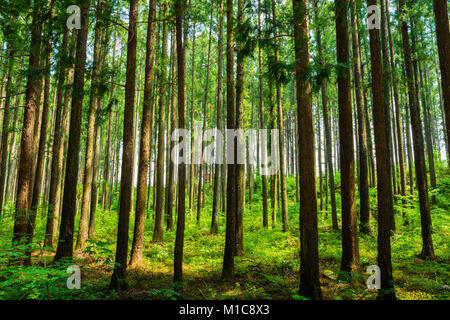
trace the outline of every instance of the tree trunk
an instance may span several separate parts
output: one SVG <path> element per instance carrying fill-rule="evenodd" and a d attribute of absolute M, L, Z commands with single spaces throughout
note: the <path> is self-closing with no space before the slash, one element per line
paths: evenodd
<path fill-rule="evenodd" d="M 359 264 L 359 252 L 357 222 L 355 187 L 354 153 L 353 138 L 352 109 L 351 99 L 350 72 L 349 68 L 342 66 L 349 63 L 349 46 L 348 23 L 347 19 L 349 2 L 346 0 L 336 0 L 336 30 L 337 52 L 337 61 L 340 66 L 338 72 L 338 94 L 339 116 L 340 162 L 341 172 L 342 232 L 342 246 L 341 271 L 348 272 L 358 272 L 360 267 Z"/>
<path fill-rule="evenodd" d="M 448 2 L 445 0 L 433 0 L 433 5 L 435 18 L 437 42 L 441 73 L 441 78 L 443 95 L 445 116 L 445 120 L 447 143 L 447 154 L 450 154 L 450 80 L 450 34 L 448 12 Z M 450 159 L 447 158 L 448 167 L 450 167 Z"/>
<path fill-rule="evenodd" d="M 178 186 L 177 209 L 177 224 L 174 254 L 174 282 L 178 283 L 183 281 L 183 277 L 182 266 L 184 241 L 185 219 L 185 204 L 186 182 L 186 164 L 182 163 L 178 165 Z M 178 129 L 186 129 L 185 87 L 185 58 L 183 40 L 182 41 L 183 33 L 182 27 L 183 25 L 183 14 L 185 7 L 185 0 L 177 0 L 176 21 L 176 36 L 177 62 L 178 108 Z"/>
<path fill-rule="evenodd" d="M 22 244 L 27 232 L 28 216 L 28 212 L 30 208 L 32 189 L 32 169 L 35 158 L 34 153 L 34 135 L 36 119 L 38 115 L 37 110 L 37 106 L 40 97 L 39 86 L 41 81 L 41 77 L 37 71 L 39 67 L 40 57 L 41 28 L 42 30 L 41 19 L 42 1 L 35 0 L 33 11 L 33 21 L 31 29 L 31 38 L 28 74 L 28 81 L 25 96 L 25 105 L 23 119 L 22 136 L 20 146 L 20 156 L 17 180 L 18 187 L 17 191 L 13 235 L 13 244 Z M 9 261 L 14 263 L 17 258 L 13 258 Z M 23 264 L 23 259 L 19 259 L 18 263 Z"/>
<path fill-rule="evenodd" d="M 359 42 L 358 26 L 355 0 L 351 0 L 351 12 L 352 34 L 353 63 L 356 98 L 358 125 L 359 159 L 359 182 L 360 204 L 360 224 L 359 231 L 366 234 L 370 233 L 370 216 L 369 197 L 368 174 L 367 134 L 366 121 L 365 117 L 363 95 L 363 81 L 361 73 L 361 58 L 357 47 Z"/>
<path fill-rule="evenodd" d="M 72 258 L 73 254 L 73 244 L 74 226 L 76 211 L 76 200 L 80 145 L 81 123 L 81 116 L 84 94 L 84 80 L 86 61 L 86 48 L 88 28 L 88 23 L 90 4 L 90 0 L 84 0 L 82 3 L 81 15 L 82 27 L 78 32 L 76 49 L 75 68 L 72 95 L 72 103 L 70 119 L 70 125 L 68 147 L 63 199 L 61 220 L 59 238 L 56 254 L 54 259 L 57 261 L 65 257 Z"/>
<path fill-rule="evenodd" d="M 308 298 L 318 300 L 322 299 L 320 284 L 319 269 L 318 244 L 317 209 L 317 200 L 315 166 L 314 136 L 312 106 L 311 85 L 309 78 L 306 77 L 310 67 L 309 63 L 310 59 L 309 52 L 309 26 L 307 10 L 308 4 L 308 0 L 293 0 L 294 32 L 295 38 L 294 38 L 296 65 L 296 77 L 298 124 L 299 132 L 298 136 L 299 162 L 300 172 L 299 170 L 301 188 L 300 193 L 300 262 L 301 266 L 300 271 L 300 287 L 299 294 Z"/>
<path fill-rule="evenodd" d="M 407 9 L 404 0 L 399 0 L 399 9 L 402 15 L 401 27 L 406 73 L 408 81 L 408 91 L 411 121 L 412 125 L 416 178 L 419 195 L 423 245 L 421 254 L 422 258 L 435 259 L 431 235 L 431 223 L 430 208 L 428 194 L 424 150 L 424 142 L 421 124 L 419 107 L 417 104 L 417 96 L 414 81 L 414 77 L 412 68 L 411 53 L 407 22 L 403 19 Z"/>
<path fill-rule="evenodd" d="M 234 277 L 234 258 L 236 247 L 236 218 L 236 206 L 235 183 L 235 161 L 227 161 L 227 183 L 226 224 L 225 245 L 222 274 L 222 279 L 230 279 Z M 226 0 L 227 12 L 227 39 L 226 58 L 227 80 L 227 129 L 231 130 L 235 130 L 234 95 L 234 32 L 233 28 L 234 24 L 233 9 L 234 0 Z M 227 139 L 227 146 L 233 146 L 235 140 Z"/>
<path fill-rule="evenodd" d="M 83 183 L 83 187 L 81 205 L 81 211 L 77 241 L 75 248 L 76 251 L 82 251 L 85 249 L 88 236 L 89 221 L 91 202 L 92 183 L 93 182 L 95 143 L 97 115 L 98 111 L 100 98 L 99 96 L 100 74 L 103 67 L 103 62 L 101 56 L 101 51 L 100 44 L 103 30 L 101 29 L 103 22 L 98 20 L 101 14 L 103 4 L 102 0 L 99 0 L 96 8 L 97 16 L 97 22 L 95 28 L 94 53 L 91 86 L 87 133 L 86 142 Z"/>
<path fill-rule="evenodd" d="M 119 290 L 127 288 L 126 275 L 128 246 L 129 228 L 129 218 L 131 207 L 132 180 L 133 142 L 133 131 L 136 72 L 136 58 L 137 36 L 138 0 L 130 0 L 127 52 L 127 61 L 126 76 L 123 139 L 122 169 L 121 174 L 120 201 L 116 251 L 115 261 L 116 265 L 113 272 L 110 285 L 110 289 Z"/>
<path fill-rule="evenodd" d="M 332 224 L 333 230 L 337 231 L 339 227 L 338 228 L 338 223 L 336 207 L 335 187 L 334 182 L 334 172 L 332 158 L 332 143 L 331 130 L 329 122 L 329 116 L 327 96 L 327 88 L 326 79 L 323 79 L 321 86 L 321 93 L 323 113 L 323 121 L 325 133 L 325 147 L 326 169 L 328 173 L 329 182 L 330 188 L 330 192 L 332 215 Z M 325 65 L 325 61 L 322 53 L 321 34 L 320 28 L 316 28 L 316 34 L 318 50 L 318 57 L 322 67 L 326 66 Z M 318 1 L 316 0 L 314 3 L 315 20 L 318 21 L 319 19 L 319 14 L 317 5 Z"/>
<path fill-rule="evenodd" d="M 139 162 L 137 186 L 136 207 L 133 242 L 131 252 L 130 267 L 142 265 L 143 255 L 145 223 L 146 195 L 147 187 L 150 188 L 150 185 L 147 186 L 147 179 L 149 168 L 148 164 L 150 160 L 150 147 L 151 137 L 150 133 L 151 121 L 151 99 L 153 83 L 154 63 L 155 49 L 154 51 L 156 18 L 156 0 L 151 0 L 149 4 L 148 24 L 147 35 L 145 70 L 144 96 L 143 105 L 143 111 L 141 125 L 141 132 L 139 152 Z"/>
<path fill-rule="evenodd" d="M 218 52 L 217 87 L 217 128 L 219 132 L 222 132 L 222 83 L 223 61 L 223 0 L 219 0 L 218 7 L 219 24 L 218 35 Z M 220 172 L 222 166 L 216 162 L 215 166 L 214 179 L 214 183 L 213 208 L 211 226 L 210 233 L 214 235 L 218 233 L 218 222 L 219 200 L 219 192 L 220 176 L 224 174 Z M 218 142 L 216 144 L 216 155 L 217 155 L 217 151 L 220 146 Z"/>
<path fill-rule="evenodd" d="M 262 184 L 262 190 L 263 212 L 263 227 L 268 228 L 268 215 L 267 192 L 267 142 L 261 139 L 260 144 L 261 156 Z M 264 100 L 263 60 L 263 54 L 262 47 L 260 44 L 258 47 L 258 66 L 259 88 L 259 111 L 260 129 L 265 130 Z M 258 35 L 261 39 L 261 29 L 262 28 L 261 21 L 261 0 L 258 0 Z"/>
<path fill-rule="evenodd" d="M 383 92 L 382 63 L 380 37 L 380 32 L 376 29 L 369 30 L 371 60 L 373 108 L 372 108 L 374 124 L 377 172 L 377 179 L 378 221 L 378 265 L 381 270 L 381 287 L 377 298 L 395 300 L 392 272 L 390 236 L 390 221 L 393 210 L 393 205 L 391 189 L 391 183 L 389 157 L 388 152 L 389 152 L 385 126 L 386 109 L 383 100 L 385 96 Z M 372 5 L 376 5 L 376 0 L 367 0 L 368 6 Z"/>

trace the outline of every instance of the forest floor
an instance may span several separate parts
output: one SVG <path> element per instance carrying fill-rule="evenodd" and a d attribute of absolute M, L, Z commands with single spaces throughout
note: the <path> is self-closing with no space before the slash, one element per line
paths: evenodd
<path fill-rule="evenodd" d="M 152 243 L 153 219 L 146 219 L 144 266 L 138 269 L 128 270 L 129 289 L 119 293 L 108 291 L 114 257 L 117 222 L 116 202 L 112 211 L 98 210 L 96 216 L 96 240 L 89 240 L 88 248 L 77 256 L 74 262 L 64 262 L 59 265 L 51 264 L 53 252 L 41 249 L 34 250 L 33 267 L 7 267 L 7 258 L 11 255 L 10 238 L 12 227 L 12 217 L 5 215 L 0 226 L 0 299 L 222 299 L 304 299 L 297 295 L 299 280 L 299 204 L 295 202 L 295 179 L 288 178 L 289 215 L 289 232 L 282 233 L 280 220 L 273 229 L 269 220 L 269 229 L 262 228 L 261 180 L 255 179 L 253 203 L 247 203 L 244 218 L 244 239 L 245 255 L 235 258 L 235 279 L 231 283 L 220 280 L 225 239 L 225 217 L 222 212 L 219 217 L 219 235 L 209 235 L 211 213 L 212 191 L 206 188 L 206 200 L 199 225 L 195 220 L 195 214 L 187 214 L 184 253 L 184 289 L 181 297 L 173 288 L 173 247 L 176 233 L 166 230 L 163 243 Z M 437 202 L 432 208 L 433 240 L 437 261 L 425 261 L 418 258 L 421 248 L 420 214 L 418 209 L 407 209 L 406 214 L 409 220 L 409 226 L 403 226 L 400 201 L 396 202 L 396 230 L 392 237 L 392 262 L 397 298 L 404 300 L 449 300 L 450 270 L 450 175 L 440 175 L 439 188 L 436 192 Z M 325 299 L 347 299 L 352 300 L 375 299 L 376 290 L 368 290 L 365 283 L 368 276 L 365 272 L 368 266 L 377 264 L 376 213 L 376 189 L 371 189 L 371 235 L 361 235 L 359 244 L 361 268 L 360 281 L 351 285 L 337 279 L 340 264 L 341 244 L 341 232 L 332 230 L 330 208 L 319 213 L 319 250 L 322 293 Z M 75 264 L 81 267 L 81 290 L 70 290 L 66 288 L 67 265 Z M 41 241 L 46 221 L 42 215 L 38 220 L 36 239 Z M 130 219 L 130 249 L 132 240 L 134 215 Z M 337 192 L 338 216 L 340 225 L 340 196 Z"/>

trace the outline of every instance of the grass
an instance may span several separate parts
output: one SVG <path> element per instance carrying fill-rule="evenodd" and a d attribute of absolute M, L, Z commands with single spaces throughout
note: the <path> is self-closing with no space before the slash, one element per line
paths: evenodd
<path fill-rule="evenodd" d="M 117 224 L 116 202 L 112 211 L 96 210 L 96 240 L 90 240 L 86 251 L 78 254 L 75 262 L 52 265 L 52 251 L 35 247 L 32 267 L 7 267 L 7 260 L 11 253 L 10 243 L 13 223 L 11 206 L 7 209 L 0 227 L 0 299 L 225 299 L 304 299 L 297 294 L 299 282 L 299 204 L 294 201 L 289 201 L 289 232 L 282 233 L 280 216 L 276 225 L 267 229 L 262 227 L 261 179 L 255 179 L 254 198 L 251 204 L 247 202 L 244 217 L 244 241 L 245 255 L 235 258 L 235 280 L 227 282 L 220 280 L 225 239 L 225 213 L 219 214 L 219 235 L 209 235 L 212 200 L 212 188 L 207 185 L 205 206 L 201 212 L 201 219 L 198 225 L 195 220 L 195 213 L 187 213 L 184 258 L 184 289 L 181 294 L 175 291 L 172 283 L 174 232 L 165 231 L 163 243 L 152 243 L 153 226 L 152 211 L 146 221 L 144 267 L 128 271 L 129 289 L 118 293 L 107 291 L 113 265 Z M 439 181 L 439 188 L 436 193 L 438 204 L 432 207 L 433 242 L 438 261 L 425 261 L 418 258 L 421 248 L 420 216 L 418 209 L 408 209 L 407 214 L 410 224 L 403 227 L 400 200 L 396 206 L 396 231 L 392 237 L 392 254 L 393 272 L 397 297 L 406 300 L 420 300 L 449 299 L 449 292 L 444 286 L 450 284 L 449 242 L 450 176 L 441 174 Z M 346 299 L 358 300 L 376 298 L 376 291 L 367 289 L 364 280 L 352 285 L 336 280 L 339 271 L 341 248 L 341 234 L 332 230 L 330 206 L 319 214 L 319 250 L 322 293 L 324 298 L 337 300 Z M 360 259 L 363 272 L 369 265 L 377 265 L 376 212 L 376 189 L 371 191 L 371 235 L 360 235 Z M 82 277 L 81 290 L 70 290 L 66 288 L 67 266 L 75 263 L 81 267 Z M 37 219 L 36 240 L 42 242 L 46 218 L 40 214 Z M 295 200 L 295 179 L 289 177 L 287 188 L 289 200 Z M 131 250 L 134 217 L 132 214 L 129 245 Z M 337 194 L 337 203 L 339 207 L 341 197 Z M 340 224 L 340 211 L 338 206 L 338 216 Z"/>

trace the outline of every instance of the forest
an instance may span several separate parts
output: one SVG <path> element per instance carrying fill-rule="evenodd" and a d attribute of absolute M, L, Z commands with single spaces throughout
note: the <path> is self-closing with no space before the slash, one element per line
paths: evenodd
<path fill-rule="evenodd" d="M 0 300 L 450 300 L 450 32 L 447 0 L 34 0 L 0 0 Z"/>

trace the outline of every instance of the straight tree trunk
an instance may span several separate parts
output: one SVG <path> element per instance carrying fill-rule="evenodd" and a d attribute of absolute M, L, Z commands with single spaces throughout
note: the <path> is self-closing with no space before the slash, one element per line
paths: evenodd
<path fill-rule="evenodd" d="M 236 219 L 235 170 L 235 166 L 234 161 L 227 161 L 227 183 L 226 224 L 225 245 L 222 274 L 222 279 L 230 279 L 234 277 L 234 259 L 236 248 Z M 234 93 L 234 21 L 233 6 L 234 0 L 226 0 L 227 22 L 227 37 L 226 60 L 227 82 L 227 130 L 235 130 Z M 227 140 L 227 145 L 232 146 L 235 142 Z"/>
<path fill-rule="evenodd" d="M 339 227 L 338 228 L 338 223 L 336 207 L 335 187 L 334 182 L 334 172 L 332 158 L 332 145 L 331 130 L 329 122 L 329 116 L 327 96 L 327 86 L 325 78 L 321 84 L 321 93 L 323 113 L 323 121 L 325 133 L 325 147 L 326 169 L 328 173 L 328 176 L 330 188 L 330 192 L 332 215 L 332 224 L 333 230 L 337 231 Z M 322 52 L 321 33 L 320 28 L 316 28 L 316 34 L 318 50 L 318 57 L 322 67 L 326 66 L 325 65 L 325 61 Z M 318 21 L 319 19 L 318 5 L 318 0 L 314 1 L 314 6 L 315 20 Z"/>
<path fill-rule="evenodd" d="M 166 20 L 163 24 L 162 51 L 160 63 L 161 69 L 160 95 L 159 108 L 159 118 L 158 123 L 159 127 L 158 132 L 158 148 L 156 168 L 157 171 L 156 178 L 155 221 L 153 239 L 154 242 L 159 242 L 163 241 L 163 231 L 164 213 L 164 154 L 165 150 L 164 145 L 164 140 L 166 123 L 165 119 L 166 97 L 166 90 L 167 68 L 166 64 L 167 60 L 168 24 Z M 165 19 L 168 13 L 168 4 L 166 0 L 161 4 L 162 15 Z"/>
<path fill-rule="evenodd" d="M 404 16 L 406 12 L 407 8 L 404 0 L 399 0 L 399 9 L 402 16 L 401 29 L 406 72 L 408 83 L 408 93 L 410 109 L 410 114 L 412 126 L 416 177 L 417 187 L 419 195 L 423 244 L 421 257 L 433 260 L 435 258 L 431 235 L 431 221 L 430 208 L 427 185 L 427 180 L 424 151 L 424 142 L 421 124 L 419 107 L 417 104 L 417 95 L 414 83 L 414 77 L 412 68 L 411 53 L 407 23 Z"/>
<path fill-rule="evenodd" d="M 78 32 L 77 38 L 73 88 L 72 93 L 72 100 L 68 146 L 66 169 L 64 184 L 64 190 L 60 229 L 58 245 L 54 259 L 58 261 L 66 257 L 71 259 L 73 255 L 73 246 L 74 226 L 76 211 L 76 200 L 80 145 L 81 123 L 81 117 L 84 95 L 84 80 L 86 61 L 86 48 L 88 29 L 90 0 L 83 0 L 81 8 L 81 28 Z"/>
<path fill-rule="evenodd" d="M 397 188 L 397 184 L 395 170 L 393 147 L 392 139 L 391 120 L 390 90 L 391 82 L 392 82 L 389 58 L 388 41 L 387 9 L 384 0 L 381 0 L 381 43 L 382 47 L 383 67 L 383 87 L 384 101 L 386 110 L 385 115 L 386 134 L 388 141 L 388 146 L 390 162 L 390 172 L 392 177 L 393 185 L 393 192 L 396 193 Z M 394 212 L 392 212 L 391 221 L 391 230 L 394 231 L 396 230 Z"/>
<path fill-rule="evenodd" d="M 52 43 L 52 22 L 55 11 L 54 13 L 53 1 L 50 10 L 50 21 L 45 31 L 47 37 L 46 41 L 43 45 L 45 57 L 44 60 L 45 65 L 42 112 L 41 126 L 40 128 L 37 160 L 31 204 L 31 210 L 29 216 L 27 228 L 27 245 L 32 243 L 35 227 L 36 216 L 38 212 L 39 201 L 41 192 L 42 182 L 45 176 L 44 175 L 45 152 L 47 141 L 47 130 L 50 100 L 50 78 Z M 31 266 L 31 256 L 32 252 L 30 248 L 26 254 L 26 264 Z"/>
<path fill-rule="evenodd" d="M 177 62 L 178 108 L 178 129 L 186 129 L 185 85 L 185 55 L 183 41 L 183 14 L 186 5 L 185 0 L 177 0 L 176 15 L 176 38 Z M 186 183 L 186 164 L 182 163 L 178 165 L 178 186 L 177 209 L 177 224 L 174 254 L 174 282 L 179 283 L 183 281 L 183 271 L 182 267 L 184 242 L 185 218 L 185 205 Z"/>
<path fill-rule="evenodd" d="M 370 44 L 372 79 L 373 112 L 375 139 L 377 170 L 377 179 L 378 221 L 378 265 L 381 271 L 381 287 L 378 295 L 378 299 L 395 300 L 395 294 L 392 273 L 391 255 L 390 234 L 390 220 L 393 210 L 393 203 L 391 189 L 391 183 L 389 157 L 388 152 L 389 152 L 385 126 L 386 109 L 383 100 L 385 96 L 383 92 L 382 65 L 380 33 L 376 28 L 369 31 L 370 39 Z M 367 0 L 368 6 L 372 5 L 376 5 L 376 0 Z"/>
<path fill-rule="evenodd" d="M 150 180 L 147 185 L 147 179 L 149 168 L 151 143 L 151 123 L 152 103 L 151 99 L 152 93 L 154 71 L 155 43 L 156 17 L 156 0 L 150 0 L 149 4 L 148 25 L 146 43 L 145 70 L 144 90 L 143 109 L 141 125 L 141 131 L 139 153 L 139 158 L 136 203 L 135 221 L 134 228 L 133 242 L 131 252 L 130 267 L 142 266 L 143 258 L 145 223 L 146 197 L 146 189 L 150 187 Z"/>
<path fill-rule="evenodd" d="M 293 0 L 294 36 L 296 67 L 297 105 L 299 135 L 298 133 L 299 165 L 300 169 L 299 171 L 301 188 L 300 193 L 300 285 L 299 294 L 310 299 L 318 300 L 322 299 L 320 284 L 319 269 L 318 244 L 317 197 L 316 187 L 315 164 L 314 136 L 312 106 L 311 84 L 306 75 L 309 71 L 309 41 L 308 0 Z"/>
<path fill-rule="evenodd" d="M 31 203 L 32 187 L 32 169 L 35 158 L 34 153 L 34 135 L 36 119 L 38 115 L 37 110 L 40 95 L 39 88 L 41 80 L 38 70 L 40 61 L 41 49 L 40 47 L 42 26 L 40 21 L 41 19 L 42 1 L 35 0 L 33 8 L 33 21 L 31 29 L 31 38 L 27 85 L 25 96 L 25 103 L 23 119 L 22 136 L 20 146 L 20 157 L 17 178 L 17 191 L 13 235 L 13 244 L 23 244 L 27 233 L 28 215 Z M 17 260 L 13 257 L 10 262 L 14 264 Z M 23 264 L 23 259 L 19 259 L 18 263 Z"/>
<path fill-rule="evenodd" d="M 89 222 L 90 216 L 92 184 L 94 168 L 94 163 L 95 143 L 97 116 L 99 105 L 99 97 L 100 73 L 103 66 L 101 56 L 101 52 L 102 24 L 103 24 L 99 19 L 102 9 L 103 1 L 99 0 L 96 7 L 97 17 L 97 21 L 94 32 L 95 32 L 94 49 L 93 67 L 91 83 L 90 104 L 88 119 L 88 124 L 86 142 L 83 182 L 83 187 L 81 205 L 81 211 L 77 241 L 75 248 L 76 251 L 82 251 L 85 249 L 88 236 Z"/>
<path fill-rule="evenodd" d="M 354 76 L 356 96 L 357 113 L 358 123 L 359 161 L 359 182 L 360 204 L 360 224 L 359 231 L 366 234 L 370 233 L 370 218 L 369 197 L 368 174 L 368 168 L 367 135 L 366 121 L 365 117 L 363 97 L 363 85 L 361 71 L 361 59 L 357 48 L 359 41 L 358 25 L 356 11 L 356 0 L 351 0 L 351 12 L 352 34 L 353 63 L 354 67 Z"/>
<path fill-rule="evenodd" d="M 245 140 L 241 131 L 239 131 L 237 138 L 237 144 L 235 147 L 235 176 L 236 208 L 235 212 L 236 216 L 236 248 L 235 255 L 240 256 L 244 254 L 243 235 L 243 218 L 245 203 L 245 164 L 239 163 L 238 159 L 245 159 Z M 244 54 L 242 50 L 243 43 L 239 39 L 236 43 L 236 104 L 235 108 L 236 112 L 235 116 L 236 116 L 235 128 L 238 130 L 243 130 L 244 126 L 243 113 L 244 73 Z M 240 25 L 244 23 L 245 16 L 244 10 L 245 0 L 238 0 L 238 12 L 237 21 Z"/>
<path fill-rule="evenodd" d="M 435 19 L 437 42 L 441 73 L 441 80 L 444 104 L 445 121 L 447 142 L 447 152 L 450 153 L 450 80 L 450 35 L 448 11 L 448 2 L 445 0 L 433 0 L 433 6 Z M 450 159 L 447 158 L 448 167 L 450 167 Z"/>
<path fill-rule="evenodd" d="M 338 71 L 338 88 L 339 122 L 340 156 L 341 178 L 342 224 L 342 246 L 341 271 L 348 272 L 358 272 L 360 267 L 359 264 L 359 251 L 356 207 L 354 158 L 352 112 L 350 77 L 350 70 L 346 67 L 341 66 L 349 63 L 349 45 L 348 23 L 347 19 L 349 2 L 346 0 L 335 0 L 336 16 L 337 63 L 341 65 Z"/>
<path fill-rule="evenodd" d="M 262 185 L 263 216 L 263 227 L 268 228 L 268 215 L 267 192 L 267 153 L 266 155 L 267 142 L 261 140 L 260 142 L 261 154 Z M 259 87 L 259 111 L 260 129 L 265 130 L 264 100 L 263 60 L 263 50 L 261 44 L 258 47 L 258 65 Z M 261 39 L 261 30 L 262 26 L 261 21 L 261 0 L 258 0 L 258 35 Z"/>
<path fill-rule="evenodd" d="M 405 209 L 407 205 L 406 190 L 405 158 L 405 153 L 402 135 L 401 107 L 400 105 L 396 73 L 393 73 L 393 79 L 392 83 L 394 96 L 395 112 L 395 119 L 396 123 L 395 128 L 396 130 L 399 166 L 400 176 L 400 192 L 402 199 L 402 204 Z M 388 29 L 389 37 L 389 43 L 391 63 L 391 70 L 395 70 L 396 66 L 392 36 L 390 22 L 390 16 L 391 15 L 387 14 Z M 407 226 L 408 222 L 406 215 L 406 210 L 402 209 L 403 217 L 403 224 Z M 387 2 L 385 2 L 387 12 L 389 12 L 389 7 Z"/>
<path fill-rule="evenodd" d="M 223 61 L 223 0 L 219 0 L 218 5 L 219 26 L 218 33 L 218 52 L 217 87 L 217 128 L 219 132 L 222 132 L 222 83 Z M 213 188 L 214 192 L 213 197 L 213 208 L 211 226 L 210 233 L 214 235 L 218 233 L 218 222 L 219 200 L 219 191 L 220 177 L 224 172 L 220 172 L 222 166 L 216 162 L 215 166 L 214 179 L 214 184 Z M 216 143 L 216 151 L 220 147 L 219 143 Z M 217 162 L 217 156 L 216 159 Z"/>
<path fill-rule="evenodd" d="M 287 232 L 289 228 L 288 217 L 288 206 L 286 186 L 286 163 L 285 156 L 284 129 L 284 125 L 282 102 L 282 90 L 280 81 L 277 81 L 276 88 L 277 111 L 278 115 L 277 116 L 279 132 L 280 172 L 281 205 L 282 223 L 283 232 Z M 277 63 L 279 59 L 278 46 L 278 42 L 275 45 L 275 60 Z M 272 12 L 273 20 L 276 21 L 276 15 L 275 4 L 276 3 L 272 2 Z M 275 33 L 278 29 L 274 26 Z"/>
<path fill-rule="evenodd" d="M 53 247 L 54 243 L 53 235 L 55 230 L 53 228 L 55 227 L 54 222 L 58 215 L 56 211 L 56 202 L 60 200 L 60 184 L 59 182 L 62 178 L 62 163 L 63 159 L 60 155 L 59 152 L 61 148 L 63 136 L 62 131 L 63 129 L 61 125 L 63 109 L 64 86 L 67 75 L 67 68 L 63 62 L 67 58 L 69 53 L 68 49 L 69 35 L 69 31 L 67 28 L 64 32 L 62 42 L 58 50 L 61 56 L 60 57 L 57 93 L 56 103 L 55 120 L 53 140 L 52 151 L 51 172 L 49 192 L 48 210 L 47 217 L 46 232 L 44 242 L 44 246 Z"/>
<path fill-rule="evenodd" d="M 6 169 L 8 149 L 9 123 L 10 104 L 11 98 L 11 92 L 12 74 L 14 63 L 14 59 L 13 57 L 14 51 L 7 51 L 11 56 L 5 63 L 6 71 L 5 69 L 6 81 L 5 89 L 6 95 L 2 107 L 3 115 L 2 128 L 0 146 L 0 221 L 2 216 L 3 203 L 5 191 Z M 9 49 L 9 43 L 8 46 Z"/>
<path fill-rule="evenodd" d="M 202 143 L 201 147 L 202 149 L 199 154 L 201 155 L 200 162 L 198 167 L 199 173 L 198 177 L 197 208 L 197 224 L 200 223 L 202 203 L 202 188 L 206 183 L 205 179 L 205 175 L 207 170 L 203 171 L 207 167 L 203 162 L 203 152 L 205 148 L 204 134 L 206 129 L 207 117 L 207 111 L 209 82 L 210 72 L 211 47 L 212 37 L 212 20 L 213 10 L 214 6 L 211 4 L 210 22 L 207 59 L 206 74 L 205 92 L 203 106 L 203 124 L 201 136 L 202 138 Z"/>
<path fill-rule="evenodd" d="M 133 140 L 133 127 L 136 75 L 136 59 L 137 37 L 138 0 L 130 0 L 127 53 L 126 85 L 125 86 L 125 105 L 123 135 L 123 145 L 122 164 L 120 194 L 120 201 L 116 251 L 115 261 L 116 265 L 113 272 L 110 285 L 110 289 L 119 290 L 127 288 L 126 275 L 128 247 L 129 227 L 129 218 L 131 207 L 132 182 Z"/>

